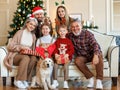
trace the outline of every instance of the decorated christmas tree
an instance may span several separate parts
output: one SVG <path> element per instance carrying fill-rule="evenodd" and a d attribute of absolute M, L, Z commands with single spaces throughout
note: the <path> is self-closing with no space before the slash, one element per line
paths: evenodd
<path fill-rule="evenodd" d="M 14 37 L 13 36 L 17 31 L 21 29 L 22 25 L 23 26 L 26 19 L 29 14 L 31 14 L 32 10 L 33 7 L 38 6 L 42 7 L 44 10 L 44 6 L 43 2 L 44 4 L 43 0 L 19 0 L 18 2 L 18 6 L 16 12 L 14 13 L 13 22 L 14 23 L 10 24 L 10 26 L 12 30 L 13 31 L 8 31 L 9 35 L 8 38 Z"/>

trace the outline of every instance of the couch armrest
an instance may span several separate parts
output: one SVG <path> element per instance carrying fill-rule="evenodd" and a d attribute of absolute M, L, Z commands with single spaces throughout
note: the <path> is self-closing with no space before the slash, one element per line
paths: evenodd
<path fill-rule="evenodd" d="M 108 58 L 109 62 L 108 60 L 110 67 L 110 76 L 113 77 L 118 77 L 119 69 L 119 46 L 117 45 L 113 45 L 109 47 L 108 52 Z"/>
<path fill-rule="evenodd" d="M 0 49 L 0 76 L 3 77 L 7 77 L 8 75 L 8 71 L 6 67 L 3 62 L 4 59 L 8 52 L 7 51 L 6 47 L 5 46 L 1 46 Z"/>

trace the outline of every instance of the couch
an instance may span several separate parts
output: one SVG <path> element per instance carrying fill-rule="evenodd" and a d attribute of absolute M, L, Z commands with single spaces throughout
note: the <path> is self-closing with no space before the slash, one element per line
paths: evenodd
<path fill-rule="evenodd" d="M 104 63 L 104 77 L 108 77 L 112 78 L 113 84 L 113 85 L 117 85 L 117 80 L 119 69 L 118 71 L 119 65 L 119 46 L 116 45 L 116 37 L 112 35 L 108 35 L 92 30 L 88 30 L 93 33 L 97 41 L 100 45 L 103 53 Z M 6 67 L 4 66 L 3 62 L 5 55 L 6 57 L 7 51 L 6 46 L 1 46 L 0 49 L 0 75 L 3 79 L 3 85 L 6 85 L 6 77 L 10 77 L 15 77 L 17 73 L 17 67 L 13 66 L 13 68 L 12 72 L 8 71 Z M 71 64 L 69 66 L 69 78 L 73 78 L 73 77 L 77 78 L 85 76 L 77 69 L 77 68 L 74 63 L 74 59 L 73 59 Z M 61 67 L 59 67 L 58 74 L 59 77 L 63 77 L 63 68 Z M 87 63 L 87 65 L 91 71 L 95 74 L 95 68 L 92 67 L 90 63 Z M 13 78 L 12 78 L 12 82 L 13 82 Z"/>
<path fill-rule="evenodd" d="M 99 32 L 94 30 L 88 30 L 93 33 L 97 41 L 101 47 L 103 53 L 104 65 L 104 69 L 103 71 L 104 77 L 110 77 L 112 79 L 112 83 L 113 85 L 117 85 L 117 79 L 119 72 L 119 47 L 120 46 L 116 45 L 116 37 L 112 35 L 109 35 L 102 33 Z M 71 64 L 69 66 L 69 78 L 76 78 L 74 77 L 79 78 L 84 77 L 84 76 L 77 68 L 74 64 L 74 59 L 73 59 Z M 92 63 L 87 63 L 87 65 L 91 71 L 95 74 L 96 74 L 95 69 L 91 64 Z M 63 71 L 62 69 L 64 68 L 59 68 L 59 71 L 58 76 L 63 77 Z"/>

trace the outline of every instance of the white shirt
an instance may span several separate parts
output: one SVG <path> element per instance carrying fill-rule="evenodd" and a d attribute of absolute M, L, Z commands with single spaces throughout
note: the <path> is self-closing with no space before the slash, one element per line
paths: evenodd
<path fill-rule="evenodd" d="M 31 47 L 33 42 L 33 39 L 31 31 L 30 33 L 26 28 L 23 32 L 21 39 L 21 40 L 20 44 L 26 46 Z"/>
<path fill-rule="evenodd" d="M 55 39 L 53 39 L 54 38 L 50 36 L 52 35 L 48 35 L 46 36 L 40 37 L 37 41 L 36 46 L 38 46 L 42 43 L 53 43 L 55 42 Z M 51 42 L 52 38 L 53 40 L 52 42 Z"/>

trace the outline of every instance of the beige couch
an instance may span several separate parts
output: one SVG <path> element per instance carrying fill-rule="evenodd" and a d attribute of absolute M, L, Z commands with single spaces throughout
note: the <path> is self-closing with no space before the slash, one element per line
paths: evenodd
<path fill-rule="evenodd" d="M 95 31 L 90 30 L 95 36 L 96 39 L 100 45 L 103 53 L 104 63 L 104 77 L 112 77 L 112 79 L 116 82 L 112 83 L 115 85 L 117 84 L 118 70 L 119 64 L 118 66 L 119 62 L 119 47 L 117 46 L 115 40 L 117 38 L 111 35 L 102 34 Z M 7 53 L 6 47 L 5 46 L 1 46 L 0 49 L 0 76 L 3 77 L 3 83 L 5 86 L 6 82 L 6 77 L 12 77 L 16 76 L 17 72 L 17 67 L 13 66 L 13 68 L 12 72 L 9 72 L 5 66 L 4 67 L 3 60 Z M 74 64 L 74 58 L 73 61 L 70 65 L 69 68 L 69 78 L 77 78 L 85 76 L 77 69 L 77 68 Z M 58 71 L 58 75 L 59 77 L 63 77 L 63 69 L 60 67 Z M 95 74 L 95 69 L 90 65 L 92 64 L 88 63 L 88 66 L 91 71 Z"/>
<path fill-rule="evenodd" d="M 112 36 L 113 35 L 108 35 L 97 32 L 98 31 L 88 30 L 93 33 L 97 41 L 100 45 L 103 53 L 104 63 L 104 69 L 103 71 L 104 77 L 111 77 L 113 81 L 113 85 L 116 85 L 117 83 L 118 72 L 120 71 L 118 71 L 119 67 L 119 46 L 116 45 L 116 37 Z M 69 68 L 69 77 L 72 78 L 76 78 L 74 77 L 79 78 L 84 77 L 84 76 L 77 68 L 74 64 L 74 58 L 73 61 L 70 65 Z M 95 69 L 91 64 L 92 63 L 87 63 L 87 65 L 91 71 L 95 74 L 96 74 Z M 64 68 L 60 68 L 59 71 L 58 75 L 62 77 L 63 77 L 63 71 L 62 69 Z"/>

